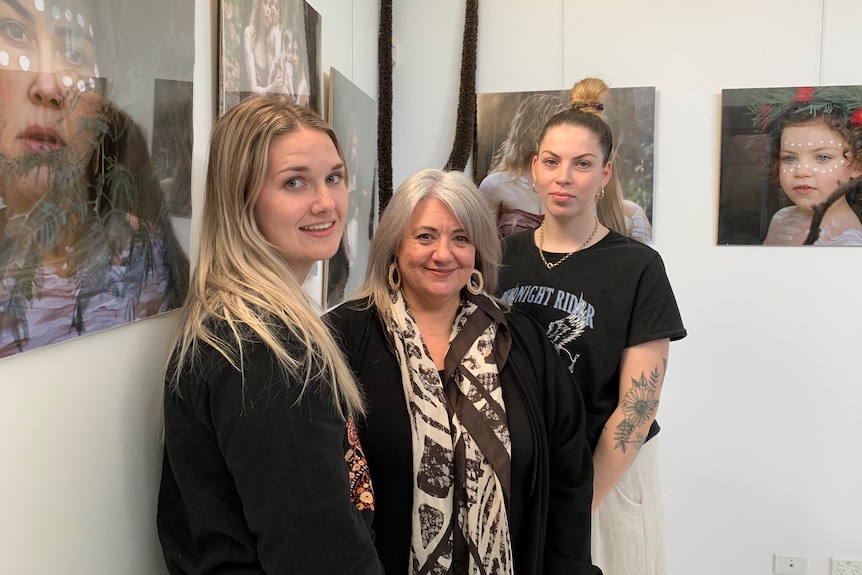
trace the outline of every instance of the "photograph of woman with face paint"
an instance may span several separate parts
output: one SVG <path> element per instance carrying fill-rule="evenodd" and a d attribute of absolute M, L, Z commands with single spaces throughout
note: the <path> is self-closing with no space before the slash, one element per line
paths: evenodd
<path fill-rule="evenodd" d="M 0 358 L 126 323 L 181 306 L 187 283 L 188 263 L 170 225 L 144 133 L 135 120 L 104 96 L 105 79 L 100 76 L 98 26 L 94 24 L 95 8 L 104 6 L 94 0 L 0 0 L 0 237 Z"/>

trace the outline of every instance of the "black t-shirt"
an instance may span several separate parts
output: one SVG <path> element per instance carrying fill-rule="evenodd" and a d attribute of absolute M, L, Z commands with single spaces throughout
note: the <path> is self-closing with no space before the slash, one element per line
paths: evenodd
<path fill-rule="evenodd" d="M 541 261 L 533 239 L 535 231 L 529 230 L 505 238 L 503 263 L 498 291 L 503 301 L 533 316 L 542 326 L 580 385 L 587 413 L 587 440 L 594 451 L 604 424 L 619 403 L 619 371 L 622 352 L 625 348 L 663 338 L 677 340 L 685 337 L 686 333 L 661 257 L 650 247 L 612 231 L 593 246 L 575 253 L 554 269 L 548 270 Z M 564 254 L 545 253 L 549 262 L 558 261 Z M 654 422 L 647 439 L 658 433 L 658 423 Z"/>

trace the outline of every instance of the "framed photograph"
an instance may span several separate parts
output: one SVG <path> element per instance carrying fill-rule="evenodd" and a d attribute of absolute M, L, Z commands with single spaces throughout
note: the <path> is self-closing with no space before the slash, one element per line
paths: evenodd
<path fill-rule="evenodd" d="M 862 246 L 862 206 L 854 195 L 837 198 L 825 210 L 819 225 L 814 221 L 814 209 L 825 204 L 839 186 L 862 173 L 862 86 L 776 87 L 722 90 L 722 122 L 721 161 L 717 244 L 722 245 L 804 245 L 811 232 L 814 245 L 831 246 Z"/>
<path fill-rule="evenodd" d="M 194 4 L 183 0 L 154 0 L 146 4 L 132 0 L 110 0 L 83 4 L 62 1 L 9 3 L 9 34 L 0 34 L 0 56 L 16 55 L 0 65 L 4 95 L 0 124 L 4 132 L 20 134 L 0 146 L 0 359 L 113 328 L 181 307 L 188 285 L 189 261 L 176 221 L 189 219 L 189 171 L 180 166 L 182 150 L 192 150 L 192 80 L 195 42 L 192 34 L 176 35 L 173 30 L 193 30 Z M 43 57 L 46 47 L 57 53 L 52 58 Z M 171 80 L 160 80 L 169 68 Z"/>
<path fill-rule="evenodd" d="M 278 93 L 286 95 L 299 104 L 321 113 L 321 37 L 322 23 L 320 14 L 304 0 L 220 0 L 218 13 L 219 25 L 218 83 L 219 115 L 252 94 Z"/>
<path fill-rule="evenodd" d="M 541 204 L 530 189 L 532 181 L 528 164 L 536 150 L 538 137 L 544 125 L 554 114 L 568 107 L 568 90 L 477 94 L 477 134 L 474 153 L 474 179 L 498 211 L 498 225 L 503 235 L 531 227 L 537 227 L 541 221 Z M 652 241 L 652 217 L 654 170 L 655 88 L 651 87 L 612 88 L 602 114 L 614 133 L 613 179 L 602 202 L 615 202 L 625 215 L 625 222 L 620 222 L 620 232 L 647 243 Z"/>
<path fill-rule="evenodd" d="M 335 69 L 330 68 L 331 83 L 328 120 L 338 136 L 346 160 L 348 176 L 348 197 L 347 222 L 341 245 L 335 255 L 325 264 L 325 308 L 330 308 L 340 303 L 360 286 L 364 279 L 370 242 L 376 228 L 377 216 L 377 103 Z"/>

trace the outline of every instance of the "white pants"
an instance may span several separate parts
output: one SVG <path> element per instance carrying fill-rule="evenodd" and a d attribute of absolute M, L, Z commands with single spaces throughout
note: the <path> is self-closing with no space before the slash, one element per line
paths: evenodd
<path fill-rule="evenodd" d="M 665 575 L 666 569 L 665 540 L 665 504 L 661 487 L 657 440 L 657 435 L 644 444 L 632 465 L 622 476 L 592 517 L 592 562 L 603 570 L 604 575 Z"/>

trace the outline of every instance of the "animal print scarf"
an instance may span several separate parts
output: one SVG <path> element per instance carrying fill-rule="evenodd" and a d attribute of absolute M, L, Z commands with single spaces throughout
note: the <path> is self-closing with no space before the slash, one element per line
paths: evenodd
<path fill-rule="evenodd" d="M 442 378 L 428 352 L 400 290 L 391 293 L 393 314 L 387 328 L 393 338 L 401 370 L 406 401 L 411 420 L 414 484 L 410 565 L 411 573 L 512 574 L 514 569 L 507 512 L 510 495 L 511 443 L 498 371 L 511 348 L 511 340 L 500 310 L 486 295 L 471 296 L 463 301 L 453 326 Z"/>

